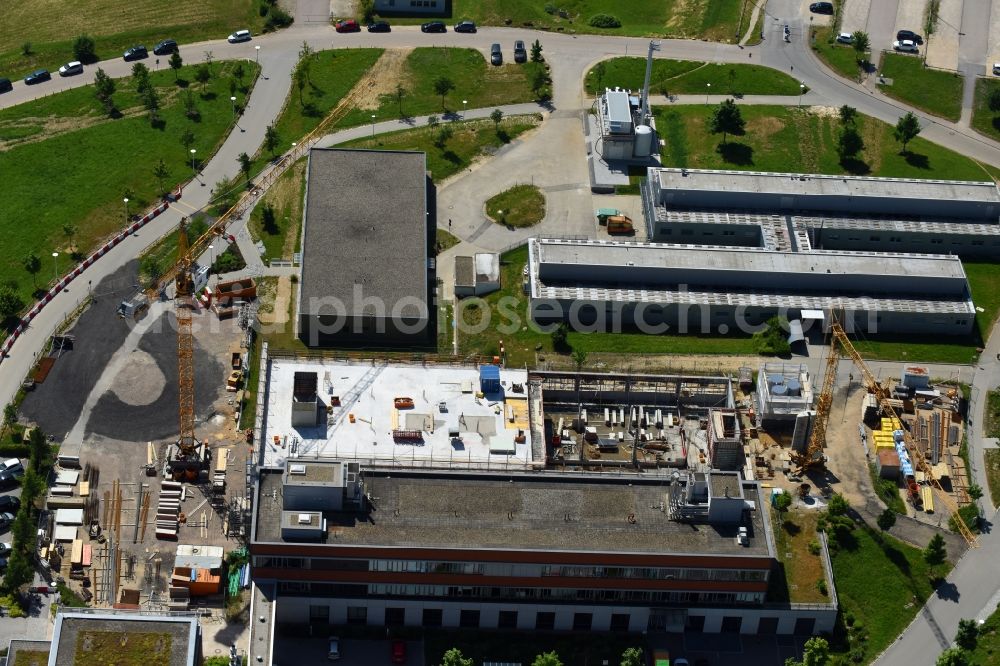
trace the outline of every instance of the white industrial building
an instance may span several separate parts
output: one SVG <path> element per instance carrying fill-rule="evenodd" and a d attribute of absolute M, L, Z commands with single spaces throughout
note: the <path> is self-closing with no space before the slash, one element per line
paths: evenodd
<path fill-rule="evenodd" d="M 497 291 L 501 288 L 500 258 L 499 254 L 491 253 L 477 253 L 472 256 L 455 256 L 455 278 L 454 293 L 457 298 L 472 296 L 482 296 Z"/>

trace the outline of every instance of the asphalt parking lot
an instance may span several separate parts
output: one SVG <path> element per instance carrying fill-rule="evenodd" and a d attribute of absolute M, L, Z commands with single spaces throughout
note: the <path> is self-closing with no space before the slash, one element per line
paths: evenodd
<path fill-rule="evenodd" d="M 273 666 L 318 666 L 331 663 L 328 657 L 328 638 L 277 637 L 275 641 Z M 391 664 L 390 655 L 390 640 L 360 640 L 346 639 L 340 641 L 341 659 L 337 663 L 343 666 L 378 666 Z M 407 649 L 405 666 L 423 666 L 423 647 L 420 641 L 407 641 Z"/>

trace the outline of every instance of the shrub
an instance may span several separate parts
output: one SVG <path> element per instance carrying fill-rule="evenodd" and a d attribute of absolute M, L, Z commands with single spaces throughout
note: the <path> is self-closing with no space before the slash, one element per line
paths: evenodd
<path fill-rule="evenodd" d="M 268 32 L 286 27 L 292 24 L 293 20 L 292 16 L 279 6 L 275 5 L 269 8 L 263 31 Z"/>
<path fill-rule="evenodd" d="M 828 592 L 826 581 L 823 579 L 819 579 L 816 584 L 817 589 L 822 595 L 827 596 Z"/>
<path fill-rule="evenodd" d="M 591 17 L 588 22 L 590 26 L 601 28 L 616 28 L 621 27 L 621 23 L 619 19 L 613 15 L 603 13 L 599 13 Z"/>
<path fill-rule="evenodd" d="M 819 556 L 821 549 L 820 543 L 816 540 L 811 540 L 808 545 L 808 549 L 810 553 Z"/>
<path fill-rule="evenodd" d="M 86 35 L 81 35 L 74 40 L 73 51 L 75 59 L 85 63 L 95 62 L 97 60 L 95 48 L 96 49 L 94 40 L 90 37 Z"/>

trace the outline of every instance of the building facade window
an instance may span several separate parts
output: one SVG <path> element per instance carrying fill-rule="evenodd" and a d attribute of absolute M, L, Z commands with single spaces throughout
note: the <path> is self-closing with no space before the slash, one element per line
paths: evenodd
<path fill-rule="evenodd" d="M 330 611 L 329 605 L 325 604 L 319 605 L 310 605 L 309 608 L 310 623 L 329 623 Z"/>
<path fill-rule="evenodd" d="M 724 616 L 721 625 L 721 633 L 739 633 L 742 625 L 742 616 Z"/>
<path fill-rule="evenodd" d="M 592 628 L 593 614 L 591 613 L 574 613 L 573 620 L 573 630 L 580 631 L 588 631 Z"/>
<path fill-rule="evenodd" d="M 515 629 L 517 626 L 518 611 L 508 611 L 500 611 L 498 615 L 498 629 Z"/>
<path fill-rule="evenodd" d="M 630 614 L 622 614 L 616 613 L 611 615 L 609 629 L 613 632 L 626 632 L 629 630 L 630 620 Z"/>
<path fill-rule="evenodd" d="M 436 608 L 424 608 L 422 612 L 422 626 L 432 628 L 441 627 L 443 622 L 443 613 L 442 609 Z"/>
<path fill-rule="evenodd" d="M 536 630 L 553 630 L 555 626 L 555 612 L 538 612 L 536 615 L 536 621 L 535 626 Z"/>
<path fill-rule="evenodd" d="M 405 615 L 406 613 L 405 608 L 399 607 L 387 607 L 385 610 L 385 626 L 395 627 L 402 626 L 405 624 Z"/>
<path fill-rule="evenodd" d="M 460 613 L 460 622 L 459 626 L 462 628 L 479 628 L 480 624 L 480 611 L 478 610 L 463 609 Z"/>
<path fill-rule="evenodd" d="M 367 625 L 367 607 L 363 606 L 348 606 L 346 610 L 346 622 L 350 625 Z"/>

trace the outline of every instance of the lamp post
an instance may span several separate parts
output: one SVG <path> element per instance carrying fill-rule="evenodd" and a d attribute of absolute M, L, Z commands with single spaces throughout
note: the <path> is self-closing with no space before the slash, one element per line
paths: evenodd
<path fill-rule="evenodd" d="M 375 136 L 375 124 L 376 114 L 372 114 L 371 117 L 372 134 L 372 138 L 376 137 Z"/>
<path fill-rule="evenodd" d="M 800 87 L 799 85 L 800 90 L 798 102 L 798 106 L 801 107 L 801 102 L 802 96 L 804 92 L 805 85 L 804 83 L 800 83 Z"/>
<path fill-rule="evenodd" d="M 214 264 L 214 244 L 210 244 L 208 250 L 209 248 L 210 254 L 210 264 L 209 262 L 210 269 Z"/>
<path fill-rule="evenodd" d="M 709 103 L 709 97 L 710 93 L 711 83 L 707 83 L 706 86 L 707 86 L 706 99 L 706 105 L 710 104 Z"/>
<path fill-rule="evenodd" d="M 191 161 L 192 171 L 194 175 L 196 175 L 195 164 L 195 157 L 196 149 L 192 148 L 191 150 L 190 148 L 191 157 Z"/>
<path fill-rule="evenodd" d="M 465 119 L 467 110 L 467 100 L 463 99 L 462 104 L 463 102 L 463 117 L 462 115 L 463 120 Z"/>
<path fill-rule="evenodd" d="M 123 200 L 125 209 L 125 223 L 128 224 L 129 220 L 129 213 L 128 206 L 129 200 L 126 196 Z"/>
<path fill-rule="evenodd" d="M 260 45 L 256 45 L 255 48 L 255 65 L 259 65 L 259 59 Z"/>
<path fill-rule="evenodd" d="M 57 281 L 58 272 L 57 261 L 59 254 L 58 252 L 52 252 L 53 262 L 54 266 L 53 281 Z"/>

